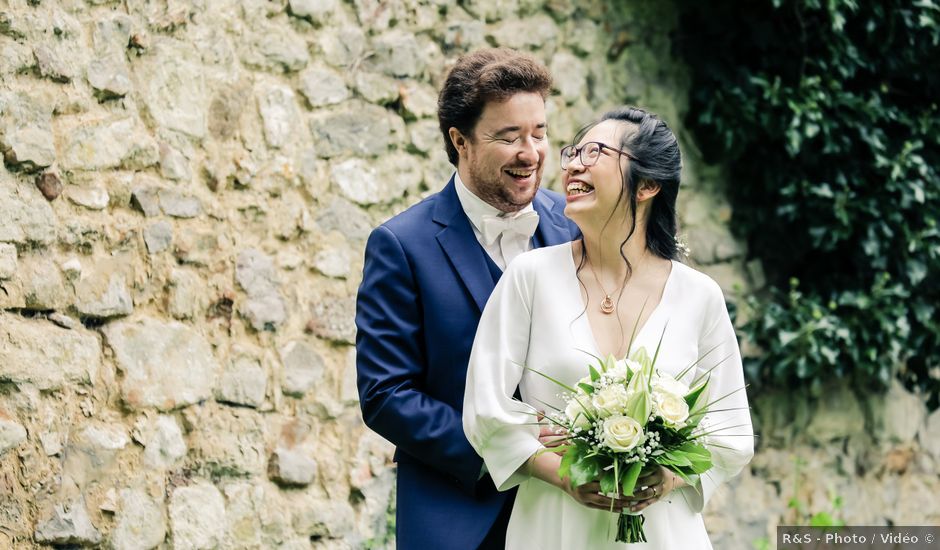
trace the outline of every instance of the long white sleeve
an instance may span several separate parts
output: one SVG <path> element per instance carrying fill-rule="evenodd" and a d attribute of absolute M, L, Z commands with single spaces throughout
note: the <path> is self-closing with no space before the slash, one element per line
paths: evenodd
<path fill-rule="evenodd" d="M 482 314 L 469 361 L 463 412 L 464 431 L 472 446 L 483 459 L 490 474 L 499 490 L 507 490 L 527 479 L 518 469 L 542 447 L 538 440 L 538 429 L 533 407 L 512 398 L 524 373 L 528 352 L 532 314 L 532 300 L 535 270 L 533 254 L 523 254 L 514 260 L 495 288 Z"/>
<path fill-rule="evenodd" d="M 714 283 L 708 298 L 707 316 L 709 326 L 699 338 L 699 351 L 703 354 L 715 348 L 697 367 L 700 372 L 705 371 L 722 361 L 711 373 L 709 392 L 709 403 L 723 397 L 710 408 L 719 411 L 707 414 L 703 421 L 704 430 L 714 432 L 707 437 L 706 446 L 712 454 L 713 467 L 700 477 L 698 486 L 681 488 L 694 512 L 701 512 L 707 502 L 718 486 L 738 474 L 751 459 L 754 452 L 753 431 L 746 393 L 741 356 L 736 336 L 720 288 Z"/>

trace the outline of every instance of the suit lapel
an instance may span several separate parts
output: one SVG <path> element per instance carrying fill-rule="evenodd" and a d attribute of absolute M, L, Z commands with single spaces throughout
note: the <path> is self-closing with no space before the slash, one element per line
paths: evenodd
<path fill-rule="evenodd" d="M 433 221 L 445 227 L 435 236 L 450 262 L 455 272 L 472 296 L 481 312 L 495 286 L 487 264 L 489 260 L 474 233 L 471 225 L 458 199 L 453 178 L 449 182 L 439 194 L 434 210 Z M 538 225 L 532 241 L 536 248 L 566 243 L 573 239 L 566 219 L 561 212 L 556 211 L 556 204 L 544 193 L 539 191 L 533 202 L 533 206 L 540 216 Z"/>
<path fill-rule="evenodd" d="M 539 192 L 533 201 L 533 207 L 539 215 L 539 223 L 533 238 L 534 247 L 538 248 L 566 243 L 572 240 L 572 235 L 567 221 L 562 212 L 557 212 L 555 203 L 544 193 Z"/>
<path fill-rule="evenodd" d="M 444 226 L 436 236 L 437 240 L 448 258 L 456 274 L 470 293 L 481 312 L 495 286 L 486 261 L 485 252 L 478 242 L 471 225 L 459 202 L 452 178 L 446 187 L 439 193 L 433 216 L 435 222 Z"/>

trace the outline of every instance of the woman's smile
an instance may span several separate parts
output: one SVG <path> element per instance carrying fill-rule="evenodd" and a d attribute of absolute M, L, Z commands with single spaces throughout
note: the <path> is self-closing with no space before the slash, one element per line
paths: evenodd
<path fill-rule="evenodd" d="M 569 178 L 566 185 L 566 197 L 567 201 L 577 200 L 586 196 L 594 193 L 594 187 L 586 182 L 576 178 Z"/>

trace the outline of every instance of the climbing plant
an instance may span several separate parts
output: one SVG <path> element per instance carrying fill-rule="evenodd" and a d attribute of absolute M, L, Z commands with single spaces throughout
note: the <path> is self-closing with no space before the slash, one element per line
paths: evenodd
<path fill-rule="evenodd" d="M 727 192 L 733 205 L 733 230 L 748 243 L 749 254 L 761 261 L 769 283 L 764 291 L 744 300 L 742 335 L 761 350 L 745 362 L 751 382 L 820 387 L 823 381 L 841 377 L 862 388 L 884 388 L 894 377 L 927 393 L 931 407 L 937 407 L 940 390 L 940 325 L 936 319 L 940 302 L 940 52 L 940 7 L 931 0 L 864 2 L 853 0 L 718 0 L 679 3 L 680 19 L 673 46 L 692 71 L 692 94 L 687 122 L 708 161 L 728 166 Z"/>

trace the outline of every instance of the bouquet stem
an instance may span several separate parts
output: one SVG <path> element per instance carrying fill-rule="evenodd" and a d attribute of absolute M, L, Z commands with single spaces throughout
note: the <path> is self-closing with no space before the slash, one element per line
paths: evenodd
<path fill-rule="evenodd" d="M 622 512 L 619 516 L 616 540 L 617 542 L 634 543 L 647 542 L 643 526 L 646 517 L 642 514 L 635 515 Z"/>

